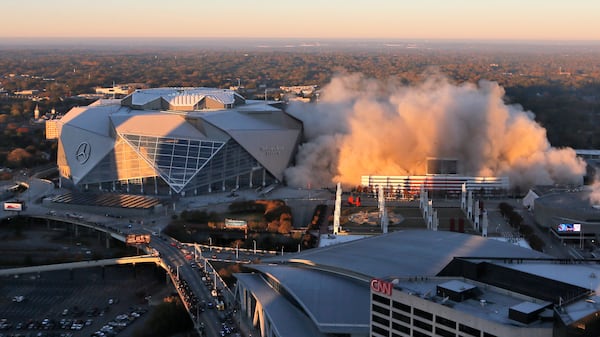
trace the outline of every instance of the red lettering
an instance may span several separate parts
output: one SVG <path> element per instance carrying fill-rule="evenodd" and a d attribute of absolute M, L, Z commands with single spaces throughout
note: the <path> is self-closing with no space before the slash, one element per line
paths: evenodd
<path fill-rule="evenodd" d="M 371 284 L 371 289 L 375 292 L 384 294 L 390 296 L 392 293 L 393 284 L 392 283 L 377 279 L 372 279 Z"/>

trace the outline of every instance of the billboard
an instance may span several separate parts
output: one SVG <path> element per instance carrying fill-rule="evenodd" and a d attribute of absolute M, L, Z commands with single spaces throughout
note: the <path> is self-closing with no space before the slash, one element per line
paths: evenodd
<path fill-rule="evenodd" d="M 126 238 L 126 244 L 131 245 L 142 244 L 146 244 L 150 243 L 150 234 L 128 234 Z"/>
<path fill-rule="evenodd" d="M 3 210 L 6 211 L 23 211 L 23 204 L 20 202 L 4 202 Z"/>
<path fill-rule="evenodd" d="M 247 227 L 247 222 L 244 220 L 238 220 L 226 218 L 225 221 L 225 227 L 229 229 L 243 229 Z"/>
<path fill-rule="evenodd" d="M 581 224 L 571 224 L 565 223 L 563 224 L 559 224 L 557 227 L 557 232 L 580 232 L 581 230 Z"/>

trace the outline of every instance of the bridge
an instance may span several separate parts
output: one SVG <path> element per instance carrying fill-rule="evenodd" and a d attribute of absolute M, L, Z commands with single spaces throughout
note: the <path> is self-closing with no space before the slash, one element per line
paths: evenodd
<path fill-rule="evenodd" d="M 199 335 L 218 336 L 221 330 L 222 311 L 208 310 L 201 315 L 199 305 L 201 300 L 213 301 L 214 293 L 219 292 L 227 309 L 232 310 L 235 302 L 234 294 L 218 274 L 209 261 L 214 259 L 215 250 L 221 250 L 231 256 L 235 253 L 236 259 L 230 262 L 249 262 L 250 258 L 242 259 L 237 258 L 242 252 L 248 256 L 258 253 L 273 255 L 278 252 L 257 251 L 256 246 L 251 250 L 213 246 L 204 246 L 182 243 L 170 237 L 160 236 L 164 239 L 158 239 L 157 229 L 146 226 L 136 226 L 135 234 L 149 234 L 152 238 L 149 244 L 142 244 L 138 246 L 146 255 L 86 261 L 0 270 L 0 275 L 11 275 L 33 273 L 55 270 L 65 270 L 123 264 L 154 263 L 166 271 L 167 277 L 175 287 Z M 75 216 L 71 213 L 59 214 L 36 202 L 43 196 L 54 193 L 54 185 L 49 181 L 42 179 L 30 179 L 27 191 L 20 194 L 19 198 L 30 205 L 25 210 L 17 213 L 0 209 L 0 220 L 18 215 L 47 221 L 49 227 L 52 221 L 73 225 L 76 237 L 80 227 L 88 228 L 105 234 L 107 248 L 111 238 L 125 243 L 129 231 L 128 217 L 118 220 L 96 214 L 83 214 L 83 216 Z M 198 266 L 203 266 L 202 273 L 192 267 L 183 250 L 177 247 L 194 247 L 194 258 Z M 249 331 L 252 327 L 244 325 L 242 330 Z M 210 252 L 208 257 L 203 256 L 202 252 Z M 238 321 L 238 325 L 243 325 L 245 321 Z M 226 261 L 224 257 L 215 260 Z M 146 225 L 155 221 L 145 221 Z M 155 215 L 151 220 L 158 220 Z"/>
<path fill-rule="evenodd" d="M 114 265 L 148 263 L 153 263 L 165 270 L 167 274 L 167 279 L 171 281 L 178 293 L 199 335 L 220 336 L 220 324 L 214 324 L 220 321 L 222 313 L 216 310 L 208 310 L 201 315 L 199 305 L 201 300 L 213 301 L 213 292 L 219 291 L 227 308 L 232 308 L 235 302 L 234 293 L 221 278 L 210 262 L 211 258 L 202 256 L 202 250 L 209 252 L 213 250 L 221 250 L 230 254 L 239 250 L 233 248 L 188 244 L 179 242 L 172 238 L 163 236 L 164 240 L 160 239 L 152 239 L 149 244 L 143 244 L 139 247 L 147 254 L 145 255 L 105 259 L 6 269 L 0 269 L 0 275 L 9 275 L 26 274 L 60 270 L 67 270 Z M 115 225 L 111 225 L 88 220 L 84 217 L 70 217 L 53 214 L 39 214 L 39 212 L 25 210 L 20 216 L 49 221 L 54 221 L 74 225 L 76 234 L 80 226 L 105 233 L 107 247 L 111 238 L 125 243 L 127 235 L 124 230 Z M 194 248 L 194 258 L 198 266 L 203 266 L 204 275 L 191 267 L 190 262 L 182 250 L 177 247 Z M 149 229 L 139 230 L 144 231 L 153 238 L 157 238 Z M 0 219 L 15 215 L 6 214 L 0 214 Z M 210 282 L 206 283 L 202 278 L 208 278 L 210 275 Z M 253 251 L 238 249 L 248 254 Z M 276 253 L 274 252 L 258 251 L 261 253 Z M 250 261 L 241 261 L 234 262 L 246 263 Z M 227 259 L 216 259 L 225 261 Z"/>
<path fill-rule="evenodd" d="M 94 267 L 102 267 L 110 265 L 115 265 L 145 263 L 153 263 L 160 264 L 160 257 L 149 255 L 142 255 L 140 256 L 135 256 L 97 260 L 93 260 L 45 265 L 14 268 L 0 269 L 0 276 L 24 274 L 45 272 L 61 270 L 69 270 Z"/>

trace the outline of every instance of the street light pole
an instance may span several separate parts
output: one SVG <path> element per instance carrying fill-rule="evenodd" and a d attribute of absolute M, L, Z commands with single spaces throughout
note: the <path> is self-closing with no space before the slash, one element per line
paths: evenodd
<path fill-rule="evenodd" d="M 177 281 L 181 280 L 180 279 L 179 274 L 179 269 L 180 265 L 177 265 L 176 267 L 176 271 Z"/>
<path fill-rule="evenodd" d="M 209 249 L 212 253 L 212 238 L 210 237 L 208 237 L 209 241 Z"/>
<path fill-rule="evenodd" d="M 253 242 L 253 254 L 256 254 L 256 240 L 252 240 Z"/>
<path fill-rule="evenodd" d="M 236 260 L 240 259 L 239 258 L 239 243 L 236 243 Z"/>

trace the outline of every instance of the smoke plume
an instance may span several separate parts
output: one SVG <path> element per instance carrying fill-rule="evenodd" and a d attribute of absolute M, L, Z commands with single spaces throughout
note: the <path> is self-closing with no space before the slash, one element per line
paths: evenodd
<path fill-rule="evenodd" d="M 600 176 L 596 175 L 594 182 L 591 187 L 591 190 L 589 196 L 590 203 L 595 206 L 596 205 L 600 205 Z"/>
<path fill-rule="evenodd" d="M 338 180 L 347 186 L 359 185 L 361 175 L 425 175 L 427 157 L 451 158 L 459 160 L 459 174 L 470 176 L 508 176 L 512 185 L 526 188 L 534 184 L 580 183 L 585 172 L 585 165 L 570 148 L 560 149 L 551 147 L 547 139 L 545 129 L 535 122 L 533 114 L 516 105 L 508 105 L 503 101 L 504 91 L 497 83 L 485 81 L 455 85 L 440 75 L 433 75 L 416 86 L 405 86 L 366 78 L 359 74 L 338 75 L 324 88 L 317 104 L 292 103 L 287 111 L 304 122 L 306 142 L 301 146 L 296 158 L 296 166 L 289 168 L 285 174 L 288 184 L 297 187 L 317 187 L 330 186 Z"/>

